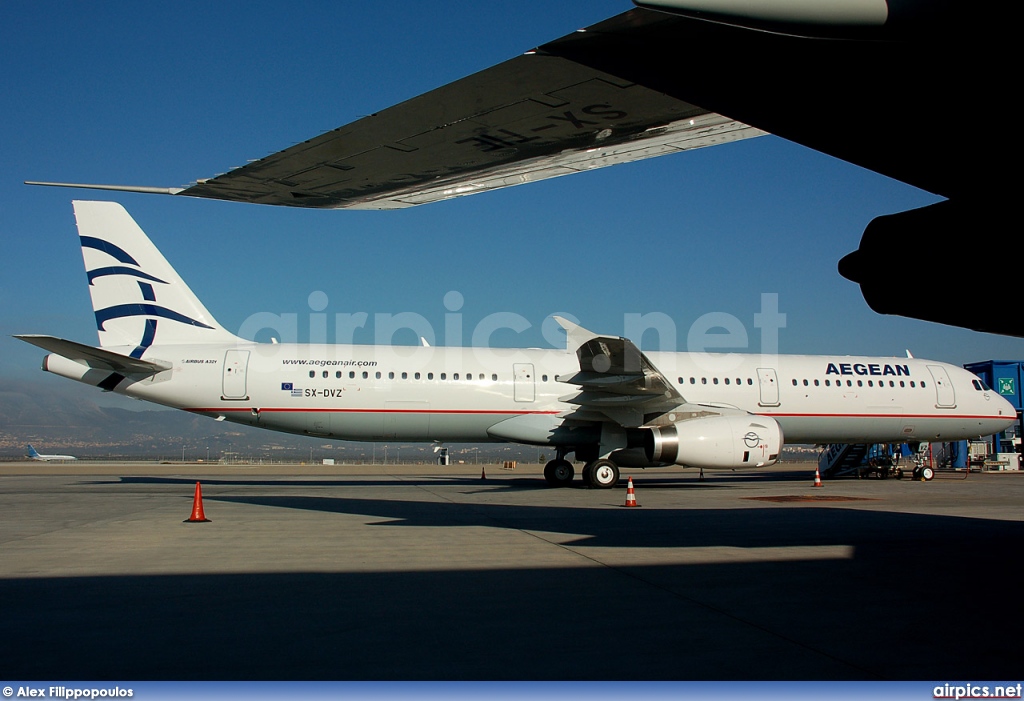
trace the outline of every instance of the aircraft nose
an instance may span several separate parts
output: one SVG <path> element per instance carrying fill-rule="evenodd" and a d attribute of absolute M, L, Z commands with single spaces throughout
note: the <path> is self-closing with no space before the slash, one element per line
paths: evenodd
<path fill-rule="evenodd" d="M 1001 395 L 997 397 L 1002 402 L 1001 411 L 1007 412 L 1007 414 L 1016 418 L 1017 414 L 1017 410 L 1016 409 L 1011 402 Z"/>
<path fill-rule="evenodd" d="M 995 409 L 999 416 L 1005 416 L 1008 423 L 1003 430 L 1017 423 L 1018 419 L 1018 414 L 1017 410 L 1011 402 L 1005 397 L 993 392 L 991 396 L 994 400 L 995 406 L 991 407 Z"/>

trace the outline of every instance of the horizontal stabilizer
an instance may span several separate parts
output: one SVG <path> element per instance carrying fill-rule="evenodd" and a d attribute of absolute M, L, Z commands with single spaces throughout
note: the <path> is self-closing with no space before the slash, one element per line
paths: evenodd
<path fill-rule="evenodd" d="M 165 362 L 139 359 L 102 349 L 47 335 L 15 335 L 14 337 L 63 357 L 84 363 L 92 368 L 114 371 L 125 374 L 150 375 L 171 369 L 171 364 Z"/>

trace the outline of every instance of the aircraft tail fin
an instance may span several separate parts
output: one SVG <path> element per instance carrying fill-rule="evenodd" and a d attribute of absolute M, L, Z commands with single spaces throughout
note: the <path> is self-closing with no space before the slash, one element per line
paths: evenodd
<path fill-rule="evenodd" d="M 28 443 L 27 450 L 28 456 L 33 459 L 39 459 L 40 455 L 32 445 Z"/>
<path fill-rule="evenodd" d="M 135 346 L 129 356 L 140 359 L 148 347 L 156 343 L 187 343 L 228 342 L 238 340 L 217 322 L 124 208 L 119 203 L 95 201 L 73 201 L 74 208 L 101 348 Z"/>

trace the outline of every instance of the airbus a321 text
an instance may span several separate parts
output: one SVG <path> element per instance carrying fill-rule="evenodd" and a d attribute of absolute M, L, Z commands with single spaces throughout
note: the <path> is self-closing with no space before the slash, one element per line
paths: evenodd
<path fill-rule="evenodd" d="M 567 485 L 575 476 L 569 453 L 585 464 L 582 478 L 594 488 L 615 486 L 621 467 L 681 466 L 735 469 L 771 465 L 777 461 L 785 441 L 814 444 L 949 441 L 986 436 L 1006 429 L 1017 420 L 1013 407 L 963 368 L 924 359 L 833 356 L 742 356 L 725 371 L 709 371 L 706 354 L 642 352 L 628 339 L 596 334 L 558 317 L 567 334 L 567 349 L 529 349 L 491 354 L 471 348 L 430 346 L 396 349 L 389 346 L 257 343 L 234 336 L 216 321 L 126 211 L 114 202 L 76 201 L 74 207 L 99 337 L 99 348 L 43 334 L 17 337 L 51 352 L 42 363 L 46 371 L 107 390 L 214 418 L 285 432 L 355 441 L 513 442 L 554 448 L 557 457 L 546 465 L 545 476 L 550 485 Z"/>

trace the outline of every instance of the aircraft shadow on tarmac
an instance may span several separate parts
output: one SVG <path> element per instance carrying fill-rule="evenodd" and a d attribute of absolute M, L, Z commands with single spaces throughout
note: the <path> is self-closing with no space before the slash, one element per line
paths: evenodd
<path fill-rule="evenodd" d="M 697 510 L 690 512 L 626 511 L 580 514 L 571 509 L 511 510 L 474 506 L 457 521 L 521 528 L 564 528 L 591 533 L 591 543 L 624 544 L 628 541 L 687 547 L 852 543 L 854 557 L 816 560 L 689 564 L 583 565 L 576 567 L 509 567 L 491 570 L 326 573 L 320 572 L 0 579 L 5 615 L 0 622 L 0 673 L 7 678 L 170 679 L 888 679 L 1012 678 L 1019 673 L 1020 606 L 1001 574 L 1012 578 L 1021 524 L 831 508 Z M 450 505 L 334 499 L 233 499 L 237 501 L 372 515 L 430 523 L 452 523 Z"/>
<path fill-rule="evenodd" d="M 424 527 L 426 548 L 435 529 L 471 526 L 560 535 L 557 539 L 571 567 L 510 562 L 499 569 L 448 569 L 439 545 L 437 570 L 394 571 L 82 576 L 0 579 L 0 675 L 6 678 L 157 679 L 1015 679 L 1020 670 L 1020 632 L 1024 614 L 1018 598 L 1020 522 L 799 504 L 688 509 L 533 506 L 288 495 L 206 495 L 208 515 L 220 503 L 387 519 L 382 528 Z M 685 562 L 688 549 L 778 549 L 779 558 Z M 785 547 L 849 545 L 849 556 L 786 558 Z M 679 548 L 680 559 L 659 561 L 638 554 L 637 548 Z M 617 560 L 599 547 L 620 549 Z"/>

